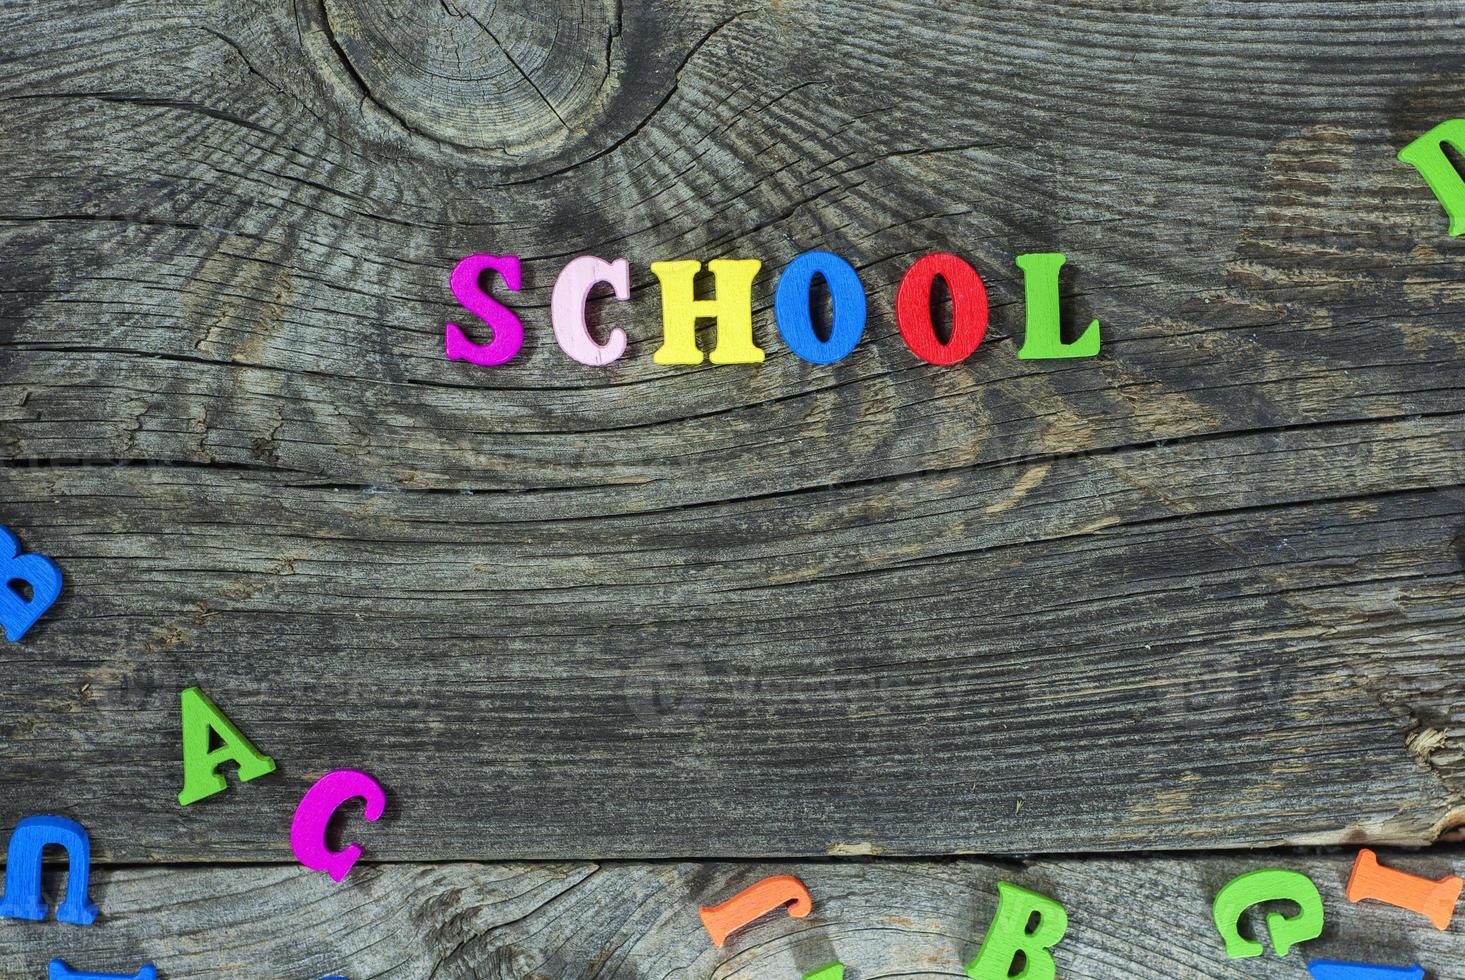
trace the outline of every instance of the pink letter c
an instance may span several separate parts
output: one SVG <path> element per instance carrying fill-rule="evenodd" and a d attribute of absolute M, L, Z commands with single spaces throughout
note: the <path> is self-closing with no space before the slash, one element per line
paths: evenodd
<path fill-rule="evenodd" d="M 590 292 L 597 283 L 604 282 L 611 285 L 618 300 L 627 301 L 630 295 L 629 263 L 624 257 L 609 263 L 595 256 L 580 256 L 567 264 L 558 276 L 552 295 L 551 309 L 554 334 L 561 349 L 579 363 L 592 366 L 608 365 L 621 357 L 627 348 L 627 336 L 621 328 L 612 329 L 605 344 L 599 344 L 590 336 L 585 321 L 585 308 Z"/>

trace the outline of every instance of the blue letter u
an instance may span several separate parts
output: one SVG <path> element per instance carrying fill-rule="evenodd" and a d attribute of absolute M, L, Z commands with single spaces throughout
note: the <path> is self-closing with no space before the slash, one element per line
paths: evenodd
<path fill-rule="evenodd" d="M 46 919 L 48 908 L 42 897 L 41 880 L 43 850 L 48 845 L 60 845 L 68 855 L 68 883 L 65 898 L 56 911 L 56 920 L 79 925 L 90 925 L 95 919 L 99 910 L 89 901 L 90 844 L 86 830 L 79 824 L 66 818 L 47 816 L 32 816 L 19 821 L 8 844 L 4 895 L 0 905 L 0 917 L 39 921 Z"/>

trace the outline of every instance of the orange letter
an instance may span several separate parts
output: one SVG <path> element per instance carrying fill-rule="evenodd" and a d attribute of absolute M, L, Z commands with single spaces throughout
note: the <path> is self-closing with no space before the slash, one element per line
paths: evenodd
<path fill-rule="evenodd" d="M 812 909 L 811 897 L 802 882 L 794 876 L 773 876 L 764 879 L 738 893 L 720 905 L 700 908 L 699 914 L 710 937 L 717 947 L 723 947 L 729 933 L 788 903 L 791 917 L 801 918 L 808 915 Z"/>
<path fill-rule="evenodd" d="M 1347 899 L 1356 903 L 1366 899 L 1374 899 L 1426 916 L 1438 930 L 1447 930 L 1465 882 L 1453 874 L 1435 881 L 1379 865 L 1375 851 L 1366 848 L 1359 851 L 1347 890 Z"/>

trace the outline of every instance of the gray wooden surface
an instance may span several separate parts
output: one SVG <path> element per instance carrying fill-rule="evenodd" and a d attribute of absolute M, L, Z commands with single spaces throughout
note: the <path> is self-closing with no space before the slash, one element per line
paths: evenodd
<path fill-rule="evenodd" d="M 92 927 L 0 925 L 0 956 L 8 976 L 41 977 L 50 956 L 63 955 L 74 967 L 131 971 L 151 960 L 165 978 L 236 977 L 246 980 L 312 980 L 324 976 L 498 980 L 799 980 L 804 973 L 837 959 L 847 966 L 846 980 L 963 978 L 995 910 L 998 879 L 1057 896 L 1068 908 L 1069 930 L 1054 952 L 1059 976 L 1068 980 L 1284 979 L 1306 977 L 1307 958 L 1343 959 L 1400 966 L 1420 962 L 1435 980 L 1461 977 L 1459 925 L 1441 933 L 1417 915 L 1376 903 L 1349 904 L 1342 894 L 1352 859 L 1291 854 L 1263 857 L 1158 857 L 1018 861 L 751 863 L 390 864 L 366 868 L 344 888 L 301 868 L 275 865 L 222 868 L 148 867 L 109 871 L 97 889 L 107 916 Z M 1270 865 L 1303 871 L 1317 883 L 1325 902 L 1325 935 L 1283 957 L 1228 961 L 1211 921 L 1211 899 L 1235 874 Z M 810 890 L 815 910 L 805 919 L 771 916 L 732 936 L 721 951 L 711 944 L 695 912 L 768 874 L 796 873 Z M 1465 857 L 1458 849 L 1435 856 L 1385 853 L 1383 859 L 1434 877 L 1461 870 Z"/>
<path fill-rule="evenodd" d="M 353 0 L 59 3 L 0 6 L 0 449 L 5 461 L 0 521 L 66 569 L 66 594 L 39 627 L 0 657 L 1 825 L 38 811 L 82 819 L 105 862 L 288 862 L 287 821 L 309 780 L 337 766 L 373 771 L 393 793 L 388 819 L 358 834 L 377 859 L 432 860 L 1083 852 L 1365 841 L 1428 844 L 1465 816 L 1461 325 L 1465 278 L 1438 204 L 1394 152 L 1433 123 L 1462 113 L 1462 6 L 1454 3 L 886 3 L 370 4 Z M 660 313 L 651 260 L 722 255 L 764 260 L 754 305 L 765 365 L 690 369 L 653 365 Z M 769 305 L 776 269 L 813 246 L 839 251 L 862 269 L 874 312 L 864 343 L 835 367 L 802 364 L 775 337 Z M 995 307 L 988 343 L 960 368 L 921 366 L 898 340 L 890 309 L 908 262 L 932 249 L 962 253 L 985 275 Z M 493 371 L 442 358 L 450 268 L 474 250 L 525 256 L 527 344 L 517 362 Z M 630 355 L 605 371 L 576 366 L 551 342 L 547 293 L 563 261 L 582 252 L 632 260 L 635 298 L 602 314 L 631 333 Z M 185 810 L 178 808 L 177 693 L 198 683 L 281 765 L 276 775 Z M 1104 353 L 1087 362 L 1021 362 L 1018 252 L 1064 251 L 1067 316 L 1103 320 Z"/>
<path fill-rule="evenodd" d="M 1283 845 L 1457 841 L 1465 816 L 1463 257 L 1423 182 L 1393 154 L 1422 130 L 1465 112 L 1465 6 L 1456 3 L 616 2 L 50 1 L 0 3 L 0 522 L 66 570 L 64 597 L 23 642 L 0 650 L 0 828 L 34 812 L 67 813 L 91 828 L 103 918 L 91 929 L 0 920 L 0 974 L 39 978 L 53 955 L 84 969 L 129 971 L 152 959 L 167 977 L 790 978 L 837 958 L 855 979 L 962 976 L 1007 878 L 1059 898 L 1072 918 L 1057 958 L 1063 978 L 1298 977 L 1303 957 L 1226 962 L 1208 920 L 1211 897 L 1234 873 L 1270 864 L 1307 870 L 1325 892 L 1329 931 L 1307 954 L 1427 966 L 1436 980 L 1465 975 L 1458 937 L 1405 912 L 1342 900 L 1351 852 L 1318 855 Z M 659 368 L 659 295 L 652 260 L 760 257 L 754 303 L 761 367 Z M 962 367 L 928 368 L 908 354 L 893 325 L 894 287 L 911 260 L 936 249 L 967 256 L 986 278 L 994 309 L 987 343 Z M 835 367 L 804 365 L 776 339 L 770 301 L 778 269 L 806 248 L 830 248 L 860 267 L 872 304 L 865 342 Z M 442 358 L 442 322 L 465 318 L 446 287 L 455 260 L 477 250 L 524 256 L 526 347 L 513 364 L 489 371 Z M 316 775 L 348 765 L 380 776 L 393 800 L 382 823 L 344 825 L 370 854 L 343 886 L 295 866 L 286 843 L 293 806 Z M 552 343 L 547 299 L 560 266 L 583 252 L 631 259 L 634 300 L 597 313 L 631 335 L 629 355 L 604 371 L 577 366 Z M 202 685 L 280 766 L 276 774 L 179 809 L 177 694 Z M 1064 316 L 1103 321 L 1104 352 L 1092 361 L 1022 362 L 1019 252 L 1064 251 Z M 694 912 L 768 873 L 800 874 L 817 901 L 808 920 L 772 919 L 714 950 Z M 1432 877 L 1465 867 L 1457 845 L 1384 857 Z"/>

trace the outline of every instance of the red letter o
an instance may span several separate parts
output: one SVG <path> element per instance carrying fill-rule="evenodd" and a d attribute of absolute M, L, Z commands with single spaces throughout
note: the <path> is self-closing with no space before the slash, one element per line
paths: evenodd
<path fill-rule="evenodd" d="M 905 274 L 898 289 L 896 314 L 899 331 L 910 350 L 920 359 L 932 364 L 949 365 L 961 362 L 973 353 L 983 340 L 988 325 L 989 305 L 985 287 L 978 273 L 963 259 L 948 253 L 932 253 L 916 261 Z M 930 317 L 930 293 L 936 276 L 944 279 L 951 296 L 953 325 L 950 341 L 944 345 L 937 337 Z"/>

